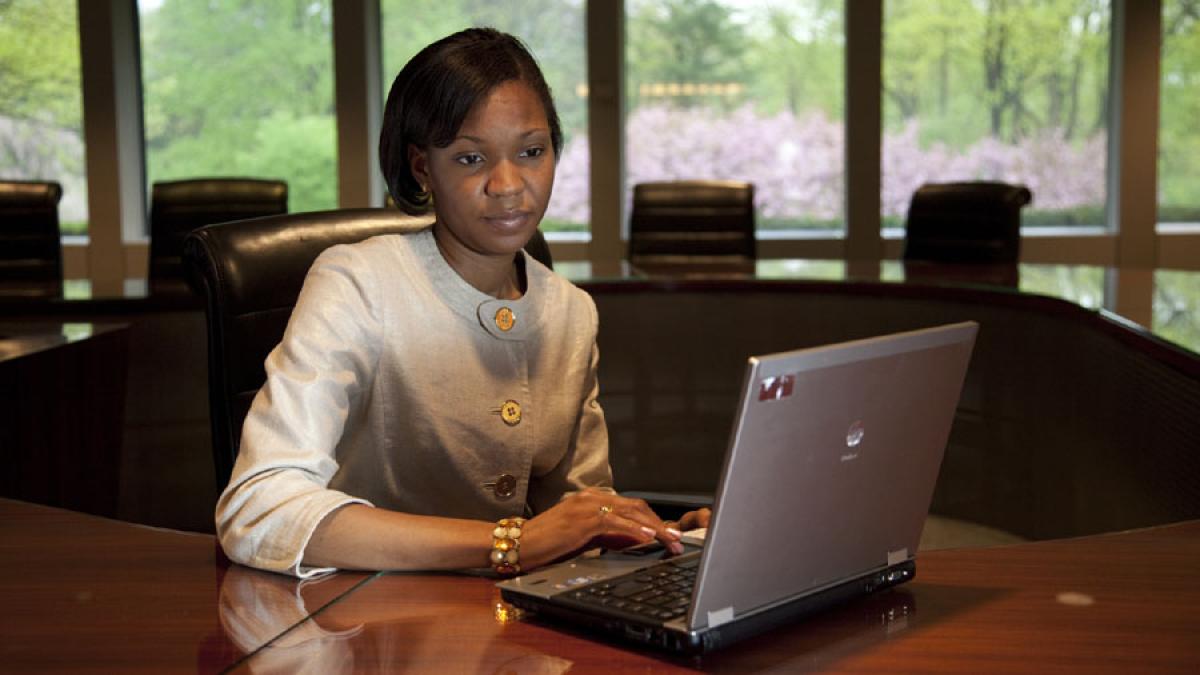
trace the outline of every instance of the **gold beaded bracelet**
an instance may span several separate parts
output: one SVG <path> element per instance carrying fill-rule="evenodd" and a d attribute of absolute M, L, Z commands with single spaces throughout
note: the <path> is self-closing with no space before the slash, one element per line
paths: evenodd
<path fill-rule="evenodd" d="M 493 531 L 493 542 L 489 558 L 493 568 L 498 574 L 507 575 L 518 574 L 520 570 L 520 557 L 519 553 L 522 528 L 526 520 L 519 517 L 500 519 Z"/>

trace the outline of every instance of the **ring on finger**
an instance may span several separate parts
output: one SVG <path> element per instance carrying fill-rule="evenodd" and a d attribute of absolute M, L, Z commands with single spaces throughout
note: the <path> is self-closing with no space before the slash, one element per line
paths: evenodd
<path fill-rule="evenodd" d="M 602 518 L 608 515 L 612 510 L 611 505 L 605 505 L 599 506 L 599 513 Z"/>

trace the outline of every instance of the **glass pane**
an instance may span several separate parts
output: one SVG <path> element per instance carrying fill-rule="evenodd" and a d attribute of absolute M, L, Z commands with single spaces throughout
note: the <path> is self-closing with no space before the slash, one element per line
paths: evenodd
<path fill-rule="evenodd" d="M 840 281 L 846 279 L 846 262 L 838 260 L 778 259 L 760 260 L 756 261 L 755 277 L 761 279 L 806 279 L 835 280 Z"/>
<path fill-rule="evenodd" d="M 190 0 L 140 0 L 147 177 L 150 182 L 199 177 L 226 176 L 281 179 L 289 184 L 289 211 L 296 212 L 337 208 L 336 134 L 333 99 L 331 0 L 225 0 L 205 2 Z"/>
<path fill-rule="evenodd" d="M 64 234 L 86 234 L 88 217 L 86 171 L 82 119 L 80 63 L 76 8 L 76 0 L 12 0 L 0 3 L 0 179 L 57 181 L 62 185 L 63 195 L 59 205 L 60 230 Z"/>
<path fill-rule="evenodd" d="M 994 180 L 1025 184 L 1033 192 L 1033 203 L 1022 211 L 1024 226 L 1101 226 L 1105 224 L 1106 185 L 1107 97 L 1110 13 L 1108 0 L 886 0 L 884 22 L 882 214 L 885 227 L 901 227 L 912 194 L 922 183 L 973 180 Z"/>
<path fill-rule="evenodd" d="M 629 0 L 626 5 L 626 53 L 625 198 L 639 182 L 687 179 L 722 179 L 751 181 L 756 187 L 758 231 L 803 229 L 843 231 L 844 161 L 844 49 L 843 2 L 832 0 Z"/>
<path fill-rule="evenodd" d="M 1035 293 L 1068 300 L 1088 309 L 1101 309 L 1105 298 L 1104 289 L 1105 269 L 1101 267 L 1073 265 L 1020 264 L 1019 269 L 1019 287 L 1022 292 Z"/>
<path fill-rule="evenodd" d="M 1163 0 L 1163 35 L 1158 180 L 1158 219 L 1160 223 L 1187 223 L 1200 226 L 1200 125 L 1196 124 L 1200 117 L 1200 9 L 1195 2 L 1184 0 Z"/>
<path fill-rule="evenodd" d="M 880 266 L 880 278 L 882 281 L 895 282 L 901 282 L 905 280 L 904 264 L 900 261 L 890 260 L 882 260 Z"/>
<path fill-rule="evenodd" d="M 564 135 L 563 153 L 558 162 L 553 195 L 541 227 L 547 233 L 588 233 L 590 217 L 590 165 L 587 132 L 586 47 L 583 0 L 383 0 L 381 4 L 384 83 L 385 96 L 395 76 L 407 61 L 427 44 L 471 26 L 489 26 L 516 36 L 523 41 L 536 58 L 553 93 Z"/>
<path fill-rule="evenodd" d="M 1188 271 L 1174 271 L 1160 270 L 1155 272 L 1152 325 L 1152 331 L 1160 336 L 1200 353 L 1200 273 Z"/>

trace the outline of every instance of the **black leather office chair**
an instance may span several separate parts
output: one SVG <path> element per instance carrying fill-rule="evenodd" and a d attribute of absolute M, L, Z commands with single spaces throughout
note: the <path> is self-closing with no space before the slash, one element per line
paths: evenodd
<path fill-rule="evenodd" d="M 634 186 L 629 238 L 629 259 L 633 264 L 731 262 L 753 262 L 756 257 L 754 191 L 753 184 L 736 181 L 694 181 L 685 181 L 640 183 Z"/>
<path fill-rule="evenodd" d="M 181 258 L 184 238 L 193 230 L 212 224 L 278 214 L 288 213 L 288 187 L 285 181 L 244 178 L 198 178 L 183 180 L 156 182 L 152 187 L 150 214 L 149 278 L 153 280 L 178 279 L 184 277 Z"/>
<path fill-rule="evenodd" d="M 206 300 L 209 365 L 209 392 L 214 462 L 218 490 L 223 489 L 228 482 L 239 445 L 242 425 L 257 392 L 265 380 L 264 361 L 271 350 L 279 343 L 310 266 L 322 251 L 336 244 L 357 242 L 379 234 L 410 232 L 428 226 L 433 216 L 414 217 L 393 209 L 350 209 L 273 216 L 207 226 L 189 234 L 183 244 L 183 258 L 188 281 Z M 546 245 L 539 231 L 530 245 Z"/>
<path fill-rule="evenodd" d="M 58 182 L 0 181 L 0 280 L 62 284 L 62 256 L 59 225 L 58 204 L 62 195 L 62 188 Z"/>
<path fill-rule="evenodd" d="M 540 262 L 548 268 L 553 269 L 552 255 L 549 246 L 542 233 L 539 228 L 523 248 L 529 255 Z"/>
<path fill-rule="evenodd" d="M 904 256 L 905 261 L 930 261 L 946 263 L 970 263 L 1015 264 L 1020 256 L 1020 210 L 1032 201 L 1032 194 L 1026 186 L 980 181 L 930 184 L 923 185 L 913 194 L 907 217 Z"/>

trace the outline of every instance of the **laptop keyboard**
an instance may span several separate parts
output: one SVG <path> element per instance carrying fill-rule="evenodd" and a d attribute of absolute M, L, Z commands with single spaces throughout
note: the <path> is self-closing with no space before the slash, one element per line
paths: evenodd
<path fill-rule="evenodd" d="M 592 584 L 569 592 L 568 597 L 581 603 L 636 615 L 651 621 L 665 621 L 683 616 L 689 607 L 699 562 L 699 555 L 687 561 L 666 561 L 632 573 Z"/>

